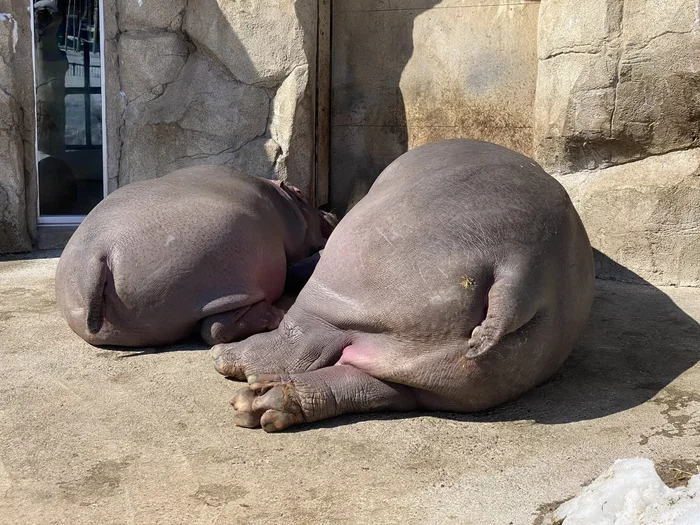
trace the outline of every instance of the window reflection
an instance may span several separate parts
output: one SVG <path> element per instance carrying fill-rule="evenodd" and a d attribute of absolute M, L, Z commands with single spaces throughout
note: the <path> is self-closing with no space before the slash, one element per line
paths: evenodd
<path fill-rule="evenodd" d="M 102 108 L 99 11 L 99 0 L 40 0 L 33 2 L 35 41 L 37 140 L 39 179 L 39 215 L 86 215 L 103 197 Z"/>

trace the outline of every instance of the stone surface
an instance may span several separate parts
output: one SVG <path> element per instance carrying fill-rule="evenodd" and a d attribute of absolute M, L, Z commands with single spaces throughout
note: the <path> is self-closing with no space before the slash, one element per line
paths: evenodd
<path fill-rule="evenodd" d="M 384 167 L 409 148 L 444 138 L 465 137 L 491 141 L 530 154 L 532 143 L 532 109 L 535 95 L 537 55 L 537 3 L 478 1 L 432 0 L 393 2 L 363 0 L 344 3 L 333 10 L 333 52 L 331 150 L 331 203 L 341 213 L 361 198 Z"/>
<path fill-rule="evenodd" d="M 700 462 L 700 397 L 696 391 L 700 376 L 700 291 L 696 288 L 660 288 L 598 281 L 591 322 L 582 340 L 558 374 L 533 392 L 494 410 L 471 416 L 431 413 L 348 416 L 275 435 L 234 427 L 232 409 L 226 402 L 238 385 L 216 374 L 208 350 L 193 342 L 161 349 L 118 351 L 90 347 L 72 333 L 56 310 L 53 278 L 57 254 L 38 253 L 38 260 L 0 260 L 0 359 L 3 381 L 0 387 L 0 524 L 183 523 L 461 523 L 531 525 L 609 467 L 619 457 L 642 456 L 654 460 L 666 484 L 678 471 L 694 472 Z"/>
<path fill-rule="evenodd" d="M 155 57 L 147 58 L 136 66 L 135 59 L 139 53 L 127 54 L 133 58 L 131 63 L 138 72 L 132 84 L 121 78 L 126 100 L 122 134 L 123 148 L 120 178 L 120 186 L 133 181 L 161 176 L 180 168 L 198 164 L 223 164 L 237 167 L 238 153 L 242 148 L 265 135 L 269 116 L 270 98 L 266 90 L 237 82 L 203 53 L 181 54 L 177 43 L 175 49 L 163 51 L 173 57 L 158 75 L 150 89 L 149 78 L 153 73 L 152 61 Z M 252 174 L 270 176 L 274 160 L 263 154 L 266 141 L 250 144 L 260 154 Z M 147 48 L 151 39 L 147 38 L 142 45 Z M 121 44 L 130 40 L 126 36 L 122 36 Z M 187 45 L 179 39 L 172 41 Z M 261 173 L 261 165 L 267 170 Z"/>
<path fill-rule="evenodd" d="M 314 121 L 312 117 L 314 112 L 312 91 L 313 87 L 309 64 L 294 68 L 277 90 L 272 100 L 269 124 L 269 133 L 274 144 L 278 146 L 280 152 L 276 152 L 275 165 L 276 178 L 287 180 L 292 184 L 303 189 L 306 195 L 311 195 L 311 183 L 310 176 L 313 172 L 314 156 Z"/>
<path fill-rule="evenodd" d="M 13 98 L 8 94 L 0 79 L 0 252 L 6 252 L 19 251 L 31 249 L 31 242 L 28 231 L 25 206 L 26 202 L 24 183 L 24 165 L 20 118 L 18 106 Z M 7 67 L 0 63 L 0 78 L 7 79 L 6 72 Z M 0 21 L 0 43 L 3 39 L 2 30 L 3 22 Z"/>
<path fill-rule="evenodd" d="M 36 201 L 30 198 L 36 193 L 34 181 L 26 181 L 25 162 L 34 159 L 33 147 L 29 155 L 29 159 L 25 159 L 24 137 L 33 132 L 33 127 L 26 129 L 25 114 L 26 96 L 31 94 L 31 88 L 22 85 L 22 75 L 27 69 L 27 45 L 31 40 L 27 41 L 27 14 L 19 9 L 19 2 L 0 0 L 0 253 L 26 251 L 32 248 L 30 230 L 36 220 L 33 206 Z"/>
<path fill-rule="evenodd" d="M 117 0 L 117 7 L 119 14 L 119 31 L 162 29 L 180 30 L 188 0 Z"/>
<path fill-rule="evenodd" d="M 264 177 L 288 180 L 309 195 L 313 186 L 315 46 L 316 3 L 309 0 L 293 3 L 196 0 L 171 4 L 156 1 L 147 7 L 134 0 L 121 2 L 119 21 L 122 33 L 116 35 L 119 56 L 120 116 L 118 184 L 159 176 L 179 168 L 197 164 L 224 164 Z M 164 28 L 175 29 L 171 32 L 157 31 Z"/>
<path fill-rule="evenodd" d="M 697 58 L 700 53 L 700 3 L 696 0 L 675 0 L 671 2 L 646 2 L 642 0 L 594 0 L 582 4 L 573 0 L 555 1 L 542 1 L 540 12 L 538 46 L 539 61 L 537 91 L 534 116 L 536 157 L 546 169 L 564 173 L 618 164 L 649 156 L 700 145 L 700 75 Z"/>
<path fill-rule="evenodd" d="M 286 179 L 310 196 L 314 185 L 315 77 L 317 4 L 315 0 L 290 2 L 219 0 L 123 0 L 105 3 L 104 13 L 108 184 L 111 191 L 134 180 L 157 177 L 178 168 L 196 164 L 225 164 L 267 178 Z M 22 0 L 1 0 L 0 5 L 0 166 L 0 253 L 31 249 L 36 238 L 36 176 L 34 164 L 34 112 L 30 17 Z"/>
<path fill-rule="evenodd" d="M 557 177 L 569 193 L 583 221 L 593 246 L 615 260 L 654 284 L 685 286 L 700 286 L 700 179 L 700 148 L 650 157 L 643 160 L 609 168 L 566 175 Z M 604 267 L 598 269 L 598 275 L 624 280 L 624 276 L 616 275 Z"/>
<path fill-rule="evenodd" d="M 315 2 L 308 0 L 297 1 L 249 0 L 189 0 L 183 25 L 183 29 L 191 38 L 221 61 L 238 81 L 248 84 L 256 84 L 271 88 L 279 86 L 297 67 L 309 64 L 314 55 L 316 14 Z"/>

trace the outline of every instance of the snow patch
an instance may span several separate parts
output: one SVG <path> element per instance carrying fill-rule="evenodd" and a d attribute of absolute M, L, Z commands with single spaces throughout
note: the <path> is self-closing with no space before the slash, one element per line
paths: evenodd
<path fill-rule="evenodd" d="M 617 460 L 609 470 L 598 478 L 573 499 L 563 504 L 551 515 L 552 523 L 560 523 L 569 525 L 700 525 L 700 473 L 694 476 L 688 481 L 688 486 L 672 489 L 665 485 L 656 472 L 652 461 L 641 458 Z"/>
<path fill-rule="evenodd" d="M 17 22 L 14 18 L 11 13 L 0 13 L 0 22 L 10 22 L 13 24 L 12 35 L 13 52 L 16 52 L 16 48 L 18 41 L 18 26 Z"/>

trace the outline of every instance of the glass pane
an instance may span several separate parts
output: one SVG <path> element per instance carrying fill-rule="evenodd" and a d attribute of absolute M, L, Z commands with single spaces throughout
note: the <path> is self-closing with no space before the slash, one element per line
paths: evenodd
<path fill-rule="evenodd" d="M 91 97 L 91 138 L 92 144 L 97 145 L 102 145 L 102 96 L 93 94 Z"/>
<path fill-rule="evenodd" d="M 65 130 L 65 142 L 67 147 L 74 146 L 86 146 L 85 121 L 85 97 L 81 94 L 70 94 L 65 96 L 65 111 L 66 115 Z"/>
<path fill-rule="evenodd" d="M 102 107 L 100 52 L 99 0 L 33 0 L 35 39 L 35 57 L 38 165 L 39 177 L 39 215 L 85 215 L 101 200 L 103 193 Z"/>

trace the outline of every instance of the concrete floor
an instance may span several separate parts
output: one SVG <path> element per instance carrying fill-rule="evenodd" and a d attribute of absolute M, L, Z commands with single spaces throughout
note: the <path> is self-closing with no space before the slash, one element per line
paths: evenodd
<path fill-rule="evenodd" d="M 694 470 L 700 462 L 700 289 L 665 288 L 600 281 L 588 332 L 564 367 L 552 380 L 517 401 L 476 416 L 441 414 L 373 415 L 345 417 L 275 435 L 234 427 L 228 400 L 237 385 L 216 374 L 205 346 L 194 342 L 162 350 L 116 351 L 90 347 L 71 332 L 55 308 L 53 277 L 57 261 L 55 252 L 30 260 L 4 260 L 0 270 L 0 524 L 165 523 L 201 524 L 256 523 L 419 523 L 538 524 L 549 505 L 569 498 L 618 458 L 638 455 L 654 459 L 667 480 L 679 473 L 671 467 Z"/>

